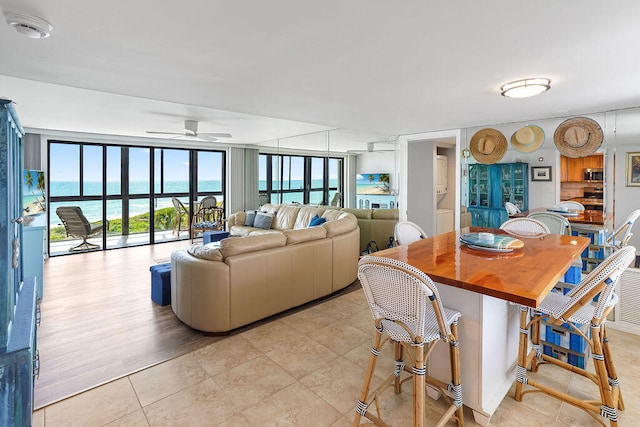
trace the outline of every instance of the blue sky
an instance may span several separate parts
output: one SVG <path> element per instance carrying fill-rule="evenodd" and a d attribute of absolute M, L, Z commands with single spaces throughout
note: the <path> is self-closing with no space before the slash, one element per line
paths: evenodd
<path fill-rule="evenodd" d="M 50 175 L 52 181 L 79 181 L 79 145 L 73 144 L 51 144 L 50 157 Z M 188 180 L 189 168 L 189 151 L 165 149 L 164 178 L 168 181 L 179 181 Z M 130 171 L 130 181 L 148 181 L 149 173 L 149 162 L 150 148 L 131 147 L 129 151 Z M 84 181 L 94 182 L 102 180 L 102 147 L 85 145 L 83 150 L 84 174 Z M 219 179 L 222 159 L 222 154 L 213 152 L 199 152 L 199 176 L 201 180 L 212 180 Z M 120 147 L 107 146 L 107 182 L 120 181 L 120 151 Z M 155 151 L 157 167 L 158 169 L 160 158 L 159 151 Z"/>

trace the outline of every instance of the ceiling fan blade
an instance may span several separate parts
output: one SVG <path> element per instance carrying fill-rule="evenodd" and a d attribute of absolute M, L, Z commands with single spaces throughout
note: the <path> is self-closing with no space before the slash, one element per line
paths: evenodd
<path fill-rule="evenodd" d="M 218 140 L 218 138 L 210 136 L 207 134 L 198 134 L 196 138 L 207 141 L 214 142 Z"/>
<path fill-rule="evenodd" d="M 146 131 L 147 134 L 151 134 L 166 135 L 183 135 L 182 133 L 172 132 L 153 131 Z"/>
<path fill-rule="evenodd" d="M 202 136 L 204 135 L 217 138 L 231 138 L 232 136 L 231 134 L 227 133 L 214 133 L 206 132 L 204 133 L 199 133 L 198 136 Z"/>

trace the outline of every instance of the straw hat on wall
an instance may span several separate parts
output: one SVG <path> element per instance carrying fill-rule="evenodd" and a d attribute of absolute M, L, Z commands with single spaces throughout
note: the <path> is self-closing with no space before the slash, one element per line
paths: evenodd
<path fill-rule="evenodd" d="M 603 142 L 603 132 L 599 124 L 590 118 L 582 117 L 567 119 L 559 125 L 554 134 L 554 143 L 562 155 L 572 158 L 576 158 L 588 156 L 596 152 Z"/>
<path fill-rule="evenodd" d="M 511 143 L 514 149 L 520 152 L 527 153 L 533 152 L 540 148 L 544 142 L 545 138 L 544 130 L 538 126 L 534 125 L 528 125 L 516 131 L 511 138 Z"/>
<path fill-rule="evenodd" d="M 479 162 L 485 164 L 491 164 L 495 163 L 503 158 L 507 150 L 507 141 L 505 136 L 498 130 L 490 128 L 486 128 L 478 131 L 472 136 L 470 143 L 470 150 L 473 157 Z"/>

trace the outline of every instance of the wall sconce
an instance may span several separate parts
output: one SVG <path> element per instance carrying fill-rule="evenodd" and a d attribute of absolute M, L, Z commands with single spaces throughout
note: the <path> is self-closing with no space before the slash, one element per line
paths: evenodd
<path fill-rule="evenodd" d="M 500 87 L 502 97 L 503 96 L 513 98 L 521 98 L 533 96 L 545 92 L 550 89 L 551 80 L 547 78 L 531 78 L 529 79 L 525 79 L 513 81 L 505 84 Z"/>

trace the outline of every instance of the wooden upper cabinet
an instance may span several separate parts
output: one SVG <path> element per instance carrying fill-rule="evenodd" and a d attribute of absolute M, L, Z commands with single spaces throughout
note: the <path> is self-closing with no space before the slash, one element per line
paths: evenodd
<path fill-rule="evenodd" d="M 584 168 L 603 168 L 603 155 L 593 155 L 584 158 Z"/>
<path fill-rule="evenodd" d="M 568 176 L 568 164 L 569 158 L 565 156 L 561 155 L 560 158 L 560 167 L 561 175 L 560 173 L 561 178 L 561 182 L 565 182 L 569 181 Z"/>
<path fill-rule="evenodd" d="M 581 182 L 584 180 L 584 176 L 583 172 L 585 168 L 603 168 L 604 162 L 603 155 L 599 154 L 580 158 L 570 158 L 560 155 L 561 182 Z"/>

